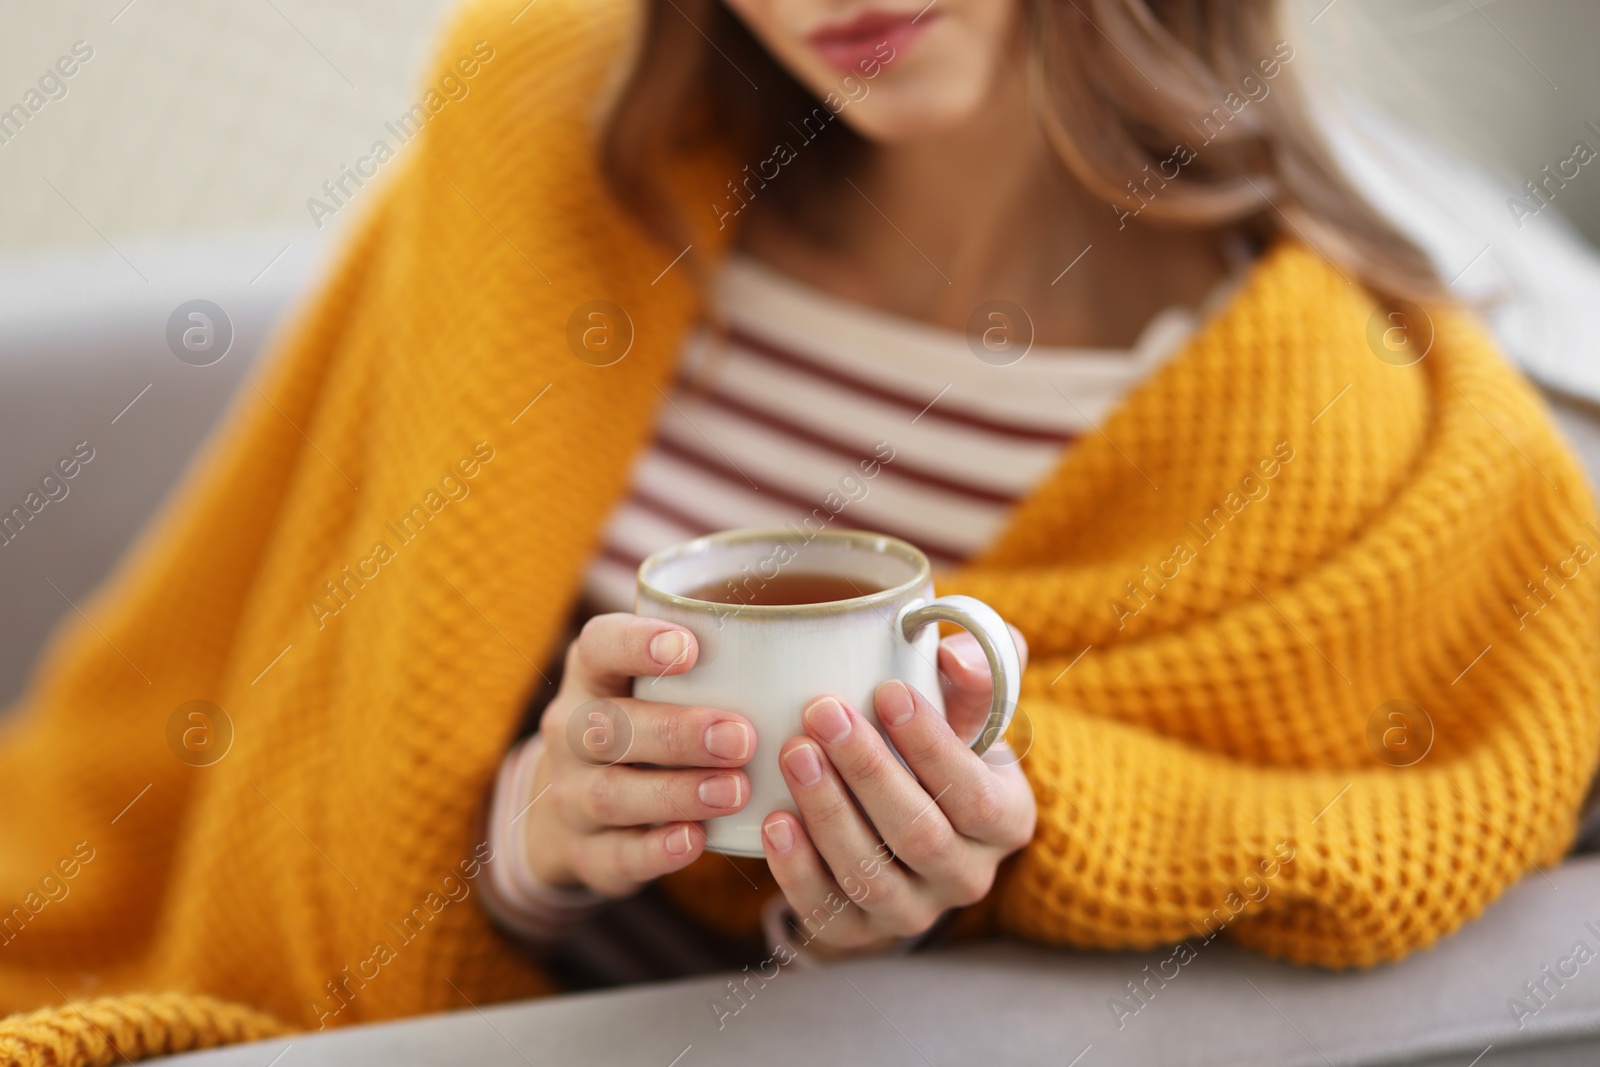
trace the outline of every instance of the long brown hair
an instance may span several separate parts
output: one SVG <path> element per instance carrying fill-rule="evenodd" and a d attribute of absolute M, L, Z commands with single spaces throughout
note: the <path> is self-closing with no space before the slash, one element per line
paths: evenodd
<path fill-rule="evenodd" d="M 1267 239 L 1284 233 L 1303 241 L 1382 296 L 1437 299 L 1444 291 L 1426 255 L 1373 208 L 1343 176 L 1319 136 L 1292 75 L 1293 49 L 1279 35 L 1278 0 L 1025 0 L 1030 99 L 1042 130 L 1066 171 L 1120 215 L 1159 224 L 1235 229 Z M 654 233 L 676 248 L 687 240 L 688 227 L 659 180 L 662 161 L 712 139 L 722 140 L 741 161 L 768 158 L 774 145 L 810 133 L 795 124 L 824 106 L 771 56 L 721 0 L 650 0 L 639 54 L 601 133 L 601 167 L 618 196 Z M 834 122 L 783 167 L 786 177 L 761 193 L 768 207 L 825 228 L 827 217 L 811 210 L 807 177 L 846 174 L 869 146 L 844 123 Z"/>

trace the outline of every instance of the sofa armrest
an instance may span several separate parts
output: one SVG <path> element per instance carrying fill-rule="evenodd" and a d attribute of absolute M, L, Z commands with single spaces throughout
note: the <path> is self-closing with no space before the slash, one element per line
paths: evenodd
<path fill-rule="evenodd" d="M 290 1045 L 293 1067 L 432 1064 L 623 1063 L 655 1066 L 760 1063 L 764 1067 L 839 1062 L 909 1065 L 991 1063 L 1080 1065 L 1227 1064 L 1381 1065 L 1450 1063 L 1465 1067 L 1492 1045 L 1494 1065 L 1595 1063 L 1600 1051 L 1600 857 L 1585 857 L 1524 879 L 1475 922 L 1431 950 L 1368 971 L 1328 972 L 1269 961 L 1223 942 L 1193 943 L 1193 958 L 1177 966 L 1171 948 L 1145 953 L 1083 953 L 993 942 L 898 958 L 876 958 L 805 971 L 771 965 L 764 970 L 495 1006 L 468 1006 L 455 1013 L 316 1034 L 176 1058 L 181 1067 L 262 1067 Z M 1587 963 L 1574 961 L 1576 944 L 1588 946 Z M 1545 987 L 1536 999 L 1523 982 Z"/>

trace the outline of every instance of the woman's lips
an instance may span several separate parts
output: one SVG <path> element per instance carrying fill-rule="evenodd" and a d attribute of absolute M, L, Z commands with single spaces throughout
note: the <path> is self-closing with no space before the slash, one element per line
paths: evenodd
<path fill-rule="evenodd" d="M 821 28 L 807 37 L 808 42 L 830 66 L 843 73 L 862 73 L 861 64 L 876 61 L 880 66 L 898 58 L 915 43 L 938 16 L 934 13 L 922 17 L 913 12 L 898 13 L 867 11 L 847 22 Z"/>

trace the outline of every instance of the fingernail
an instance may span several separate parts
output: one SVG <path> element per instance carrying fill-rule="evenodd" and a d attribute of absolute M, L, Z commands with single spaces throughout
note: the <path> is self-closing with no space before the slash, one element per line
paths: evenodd
<path fill-rule="evenodd" d="M 790 751 L 785 758 L 785 762 L 790 772 L 801 785 L 810 786 L 815 784 L 821 779 L 822 771 L 816 750 L 810 744 L 800 744 Z"/>
<path fill-rule="evenodd" d="M 669 630 L 658 634 L 651 641 L 649 647 L 650 654 L 657 664 L 664 667 L 671 666 L 681 662 L 688 648 L 688 637 L 684 632 L 677 630 Z"/>
<path fill-rule="evenodd" d="M 706 731 L 704 741 L 707 751 L 713 756 L 724 759 L 743 759 L 748 757 L 750 749 L 750 729 L 742 722 L 723 721 L 712 724 Z"/>
<path fill-rule="evenodd" d="M 986 661 L 982 656 L 980 647 L 976 647 L 976 642 L 968 643 L 955 638 L 946 647 L 959 666 L 966 670 L 975 672 L 986 666 Z"/>
<path fill-rule="evenodd" d="M 831 697 L 822 697 L 815 701 L 804 710 L 803 717 L 808 728 L 830 744 L 836 745 L 844 741 L 851 733 L 851 723 L 849 715 L 838 701 Z"/>
<path fill-rule="evenodd" d="M 793 833 L 787 821 L 782 819 L 768 825 L 765 829 L 765 835 L 775 851 L 780 852 L 787 852 L 792 846 L 794 842 Z"/>
<path fill-rule="evenodd" d="M 664 842 L 667 851 L 674 855 L 683 855 L 690 851 L 692 844 L 688 826 L 682 826 L 667 835 Z"/>
<path fill-rule="evenodd" d="M 880 686 L 877 693 L 877 707 L 880 719 L 890 726 L 895 727 L 903 726 L 912 718 L 915 708 L 909 688 L 902 681 L 892 680 Z"/>
<path fill-rule="evenodd" d="M 738 806 L 742 798 L 742 781 L 737 775 L 719 775 L 702 780 L 697 787 L 698 797 L 705 805 L 722 808 L 732 808 Z"/>

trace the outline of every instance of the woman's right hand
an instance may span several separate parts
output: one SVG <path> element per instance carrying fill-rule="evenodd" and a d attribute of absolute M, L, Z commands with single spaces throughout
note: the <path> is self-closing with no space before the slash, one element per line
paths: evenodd
<path fill-rule="evenodd" d="M 527 816 L 528 853 L 535 878 L 552 887 L 583 886 L 607 896 L 626 897 L 651 880 L 686 866 L 702 853 L 706 837 L 700 820 L 739 811 L 751 797 L 750 781 L 741 768 L 754 754 L 757 736 L 749 721 L 736 714 L 711 708 L 636 700 L 630 696 L 633 677 L 680 674 L 694 667 L 698 650 L 694 636 L 680 626 L 623 612 L 592 617 L 567 650 L 562 686 L 544 714 L 539 731 L 545 746 Z"/>

